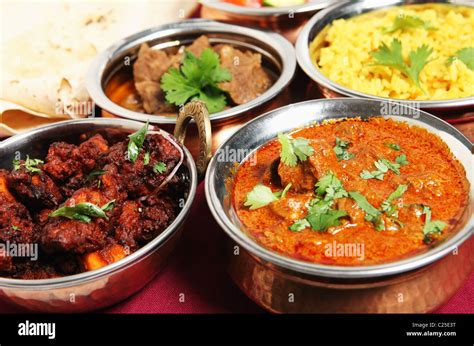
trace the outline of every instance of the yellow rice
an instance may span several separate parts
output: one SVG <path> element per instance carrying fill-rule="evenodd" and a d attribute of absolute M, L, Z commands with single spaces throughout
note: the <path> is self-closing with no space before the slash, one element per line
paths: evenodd
<path fill-rule="evenodd" d="M 474 8 L 461 6 L 437 4 L 425 4 L 423 5 L 409 5 L 374 11 L 347 19 L 339 19 L 334 21 L 321 32 L 310 45 L 310 53 L 314 63 L 326 77 L 339 84 L 354 90 L 373 95 L 406 100 L 439 100 L 474 96 L 474 71 L 470 70 L 463 62 L 456 60 L 448 67 L 446 63 L 447 59 L 461 49 L 474 46 Z M 421 71 L 420 80 L 426 94 L 418 88 L 401 72 L 392 68 L 383 66 L 370 66 L 375 62 L 370 53 L 378 49 L 383 41 L 389 46 L 394 37 L 402 42 L 402 54 L 408 64 L 408 53 L 424 44 L 434 49 L 429 62 Z M 436 30 L 427 30 L 423 28 L 406 29 L 392 33 L 384 33 L 383 30 L 392 26 L 396 17 L 401 14 L 415 16 L 430 24 Z"/>

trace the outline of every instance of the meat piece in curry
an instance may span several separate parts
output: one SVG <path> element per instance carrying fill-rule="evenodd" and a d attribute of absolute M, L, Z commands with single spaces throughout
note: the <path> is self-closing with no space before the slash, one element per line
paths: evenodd
<path fill-rule="evenodd" d="M 287 256 L 302 260 L 332 265 L 368 265 L 394 261 L 422 252 L 445 238 L 454 231 L 468 204 L 469 185 L 464 168 L 456 159 L 442 139 L 424 129 L 385 118 L 372 118 L 368 120 L 352 119 L 323 123 L 280 135 L 257 150 L 257 161 L 244 161 L 237 171 L 233 181 L 233 205 L 245 229 L 260 245 Z M 362 249 L 362 256 L 349 253 L 335 254 L 335 245 L 355 245 Z"/>
<path fill-rule="evenodd" d="M 0 244 L 24 244 L 38 247 L 38 257 L 34 261 L 28 258 L 10 255 L 3 250 L 8 247 L 0 246 L 0 275 L 19 279 L 38 279 L 65 276 L 96 269 L 119 260 L 136 251 L 156 237 L 170 225 L 180 211 L 179 200 L 185 197 L 188 186 L 186 169 L 180 168 L 183 153 L 178 144 L 164 134 L 158 132 L 148 133 L 148 124 L 127 138 L 123 135 L 118 139 L 108 140 L 101 135 L 81 136 L 82 143 L 77 144 L 58 142 L 52 143 L 44 160 L 33 158 L 15 161 L 11 171 L 0 170 Z"/>

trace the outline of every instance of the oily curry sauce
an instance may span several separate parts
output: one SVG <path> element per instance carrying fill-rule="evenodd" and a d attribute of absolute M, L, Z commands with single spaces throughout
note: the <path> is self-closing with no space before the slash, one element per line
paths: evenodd
<path fill-rule="evenodd" d="M 233 205 L 247 232 L 262 246 L 287 256 L 307 261 L 335 265 L 366 265 L 393 261 L 421 252 L 447 236 L 454 228 L 468 202 L 469 184 L 463 167 L 453 156 L 446 144 L 436 136 L 421 128 L 384 118 L 372 118 L 367 121 L 358 119 L 330 122 L 301 129 L 291 133 L 291 138 L 305 138 L 314 150 L 304 162 L 299 162 L 287 178 L 280 157 L 282 146 L 277 138 L 259 148 L 254 159 L 243 162 L 234 176 Z M 396 220 L 381 213 L 385 229 L 376 231 L 376 224 L 367 220 L 366 213 L 350 196 L 334 199 L 332 208 L 344 211 L 347 215 L 340 218 L 338 224 L 318 232 L 308 225 L 296 231 L 289 228 L 307 215 L 309 206 L 315 197 L 314 186 L 328 171 L 338 178 L 346 191 L 357 191 L 375 208 L 381 211 L 384 201 L 401 185 L 406 185 L 406 191 L 391 203 L 397 207 Z M 262 207 L 251 210 L 246 202 L 248 195 L 256 185 L 262 184 L 274 191 L 282 191 L 289 180 L 292 184 L 284 196 Z M 361 172 L 377 170 L 373 163 L 382 158 L 394 163 L 399 155 L 405 155 L 406 162 L 400 166 L 398 174 L 390 169 L 384 173 L 383 179 L 361 177 Z M 435 220 L 445 223 L 442 231 L 430 234 L 429 243 L 423 231 L 428 219 L 423 207 L 428 206 L 431 212 L 428 222 Z M 352 158 L 340 160 L 335 153 L 336 137 L 349 144 L 345 148 Z M 359 251 L 355 253 L 337 252 L 336 248 L 347 244 L 357 245 Z"/>

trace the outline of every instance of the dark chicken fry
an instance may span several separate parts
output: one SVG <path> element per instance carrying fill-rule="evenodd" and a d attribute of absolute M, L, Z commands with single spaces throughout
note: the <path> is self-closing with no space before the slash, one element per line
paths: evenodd
<path fill-rule="evenodd" d="M 160 234 L 172 223 L 178 212 L 178 199 L 183 198 L 187 185 L 187 179 L 182 172 L 169 178 L 181 159 L 181 151 L 166 138 L 158 134 L 147 134 L 148 125 L 122 142 L 123 135 L 112 140 L 110 144 L 100 135 L 95 135 L 78 145 L 61 142 L 51 143 L 44 165 L 41 158 L 15 162 L 13 172 L 0 170 L 0 243 L 37 243 L 39 247 L 38 261 L 9 257 L 4 253 L 0 253 L 0 275 L 23 279 L 42 279 L 74 274 L 89 270 L 94 270 L 124 258 Z M 132 141 L 135 146 L 132 159 L 129 150 L 129 145 Z M 88 138 L 87 133 L 79 138 Z"/>

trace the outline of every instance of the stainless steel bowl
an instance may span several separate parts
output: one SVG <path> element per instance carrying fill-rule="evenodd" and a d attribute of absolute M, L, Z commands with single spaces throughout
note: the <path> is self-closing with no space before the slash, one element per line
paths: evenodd
<path fill-rule="evenodd" d="M 331 24 L 334 20 L 342 18 L 348 18 L 375 10 L 407 4 L 418 4 L 434 2 L 439 3 L 446 3 L 469 6 L 473 6 L 472 1 L 462 0 L 440 0 L 436 1 L 412 0 L 382 0 L 378 1 L 368 0 L 361 0 L 357 1 L 350 1 L 340 2 L 318 13 L 310 19 L 301 32 L 296 44 L 296 51 L 298 64 L 311 79 L 316 82 L 324 97 L 338 97 L 342 96 L 357 97 L 361 97 L 379 100 L 387 100 L 403 102 L 408 106 L 420 108 L 426 111 L 442 116 L 458 114 L 474 110 L 474 97 L 470 97 L 445 100 L 424 101 L 412 100 L 400 100 L 381 97 L 360 92 L 341 85 L 331 80 L 321 73 L 319 69 L 313 62 L 310 55 L 309 46 L 314 39 L 326 26 Z"/>
<path fill-rule="evenodd" d="M 281 106 L 289 102 L 289 95 L 287 87 L 293 77 L 296 67 L 296 60 L 293 46 L 284 38 L 278 34 L 201 19 L 194 19 L 161 26 L 143 31 L 121 40 L 100 54 L 92 64 L 86 78 L 87 89 L 94 102 L 102 108 L 102 113 L 123 118 L 160 124 L 164 130 L 172 131 L 177 117 L 160 115 L 151 115 L 126 109 L 114 102 L 106 95 L 105 90 L 112 77 L 124 69 L 130 69 L 137 56 L 138 50 L 142 43 L 146 43 L 155 49 L 163 49 L 191 44 L 198 36 L 205 34 L 209 37 L 212 44 L 229 43 L 238 48 L 245 49 L 262 54 L 262 65 L 276 77 L 275 83 L 263 94 L 249 102 L 211 115 L 213 134 L 213 149 L 217 148 L 219 144 L 241 125 L 258 114 Z M 193 124 L 188 132 L 185 144 L 195 157 L 199 142 L 197 129 Z M 130 64 L 124 65 L 125 58 L 130 58 Z"/>
<path fill-rule="evenodd" d="M 332 312 L 331 308 L 314 302 L 321 299 L 317 287 L 324 286 L 327 294 L 334 288 L 341 290 L 352 289 L 343 293 L 347 295 L 367 289 L 378 287 L 370 303 L 367 298 L 354 303 L 352 312 L 367 312 L 361 303 L 377 312 L 375 302 L 381 302 L 383 294 L 388 292 L 379 287 L 390 287 L 390 284 L 380 284 L 399 276 L 406 278 L 408 274 L 417 270 L 424 271 L 430 264 L 438 261 L 458 247 L 472 235 L 474 228 L 473 203 L 474 197 L 474 170 L 472 164 L 472 143 L 456 129 L 447 123 L 425 112 L 404 106 L 394 107 L 395 104 L 373 100 L 350 98 L 313 100 L 289 105 L 267 113 L 249 122 L 223 143 L 211 161 L 206 175 L 205 184 L 206 197 L 212 214 L 225 232 L 243 251 L 245 256 L 236 256 L 229 252 L 231 273 L 235 281 L 253 299 L 271 311 L 317 311 Z M 302 261 L 284 256 L 263 247 L 244 231 L 231 203 L 232 183 L 233 174 L 242 157 L 237 162 L 224 159 L 219 153 L 245 152 L 249 155 L 281 132 L 286 132 L 312 123 L 330 119 L 358 117 L 364 118 L 382 116 L 420 126 L 441 137 L 464 167 L 471 185 L 470 202 L 464 213 L 459 229 L 454 232 L 444 241 L 433 248 L 416 256 L 397 261 L 377 265 L 359 266 L 334 266 Z M 287 290 L 289 286 L 303 294 L 306 300 L 304 305 L 292 305 L 288 303 Z M 463 254 L 468 258 L 463 270 L 467 270 L 467 276 L 474 265 L 474 257 L 468 253 Z M 426 281 L 426 276 L 423 283 L 435 286 L 432 281 Z M 439 280 L 447 276 L 431 275 Z M 360 286 L 347 286 L 356 282 Z M 341 297 L 333 303 L 342 302 Z"/>
<path fill-rule="evenodd" d="M 198 180 L 196 166 L 188 150 L 183 148 L 185 155 L 183 171 L 189 178 L 189 188 L 183 208 L 176 218 L 162 233 L 149 243 L 134 253 L 117 262 L 95 270 L 65 277 L 39 280 L 25 280 L 5 278 L 0 278 L 0 299 L 29 310 L 45 312 L 79 312 L 99 309 L 111 305 L 124 299 L 139 290 L 153 278 L 156 273 L 161 270 L 179 238 L 183 224 L 190 210 L 191 205 L 194 199 Z M 12 161 L 17 153 L 21 153 L 22 157 L 26 155 L 33 157 L 44 157 L 50 143 L 60 140 L 77 142 L 79 134 L 109 131 L 131 133 L 143 127 L 143 123 L 120 119 L 82 119 L 62 122 L 42 127 L 35 130 L 17 135 L 0 142 L 0 168 L 11 169 Z"/>

